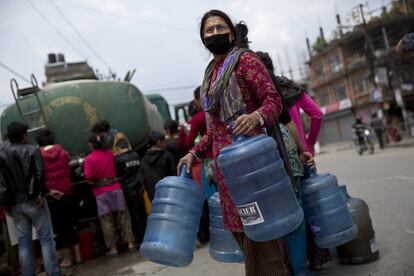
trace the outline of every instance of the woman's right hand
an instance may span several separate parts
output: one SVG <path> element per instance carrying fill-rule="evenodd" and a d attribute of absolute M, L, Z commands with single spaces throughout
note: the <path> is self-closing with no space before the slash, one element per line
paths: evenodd
<path fill-rule="evenodd" d="M 194 161 L 195 157 L 192 153 L 188 152 L 184 157 L 180 159 L 177 168 L 177 175 L 180 175 L 180 172 L 182 165 L 186 164 L 187 166 L 187 172 L 190 173 L 192 168 L 192 165 Z"/>
<path fill-rule="evenodd" d="M 299 153 L 299 156 L 301 163 L 308 166 L 312 169 L 316 169 L 316 166 L 314 158 L 312 154 L 308 151 L 303 151 Z"/>

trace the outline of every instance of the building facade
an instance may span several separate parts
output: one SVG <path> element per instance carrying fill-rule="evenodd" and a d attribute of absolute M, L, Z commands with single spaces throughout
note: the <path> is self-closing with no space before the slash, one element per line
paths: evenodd
<path fill-rule="evenodd" d="M 315 98 L 325 115 L 320 137 L 321 144 L 348 140 L 352 138 L 351 126 L 359 116 L 364 122 L 369 124 L 372 113 L 377 113 L 388 125 L 402 121 L 401 104 L 395 97 L 396 89 L 400 89 L 405 106 L 411 112 L 414 105 L 414 90 L 412 86 L 414 78 L 414 62 L 413 55 L 408 55 L 401 58 L 396 56 L 394 47 L 404 34 L 414 30 L 414 15 L 405 15 L 401 17 L 390 17 L 373 19 L 367 24 L 354 27 L 352 32 L 347 33 L 329 43 L 320 51 L 312 55 L 308 63 L 310 70 L 310 88 L 315 92 Z"/>

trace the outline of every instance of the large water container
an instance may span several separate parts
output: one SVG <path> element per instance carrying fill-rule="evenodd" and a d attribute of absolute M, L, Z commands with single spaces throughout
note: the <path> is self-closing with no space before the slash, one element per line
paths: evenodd
<path fill-rule="evenodd" d="M 217 192 L 211 196 L 209 200 L 210 224 L 210 246 L 209 251 L 212 258 L 218 261 L 227 263 L 242 262 L 244 261 L 244 257 L 242 252 L 232 233 L 224 228 L 222 213 L 220 202 L 219 193 Z"/>
<path fill-rule="evenodd" d="M 252 240 L 260 242 L 272 240 L 283 236 L 296 229 L 301 223 L 303 219 L 303 212 L 297 201 L 288 176 L 284 168 L 284 164 L 279 155 L 276 143 L 273 138 L 263 134 L 252 137 L 242 136 L 236 138 L 233 144 L 222 149 L 218 161 L 219 166 L 234 203 L 240 215 L 243 225 L 245 234 Z"/>
<path fill-rule="evenodd" d="M 48 85 L 38 93 L 41 106 L 44 112 L 47 127 L 53 131 L 57 142 L 68 151 L 72 158 L 82 157 L 90 152 L 87 141 L 90 135 L 90 130 L 97 121 L 104 119 L 111 123 L 111 127 L 125 134 L 134 148 L 140 148 L 147 144 L 149 133 L 153 130 L 163 132 L 163 121 L 157 107 L 150 103 L 137 87 L 128 82 L 84 80 L 77 80 Z M 3 141 L 7 132 L 7 125 L 15 121 L 28 123 L 30 128 L 39 123 L 39 116 L 32 116 L 23 120 L 19 113 L 17 105 L 13 104 L 6 108 L 0 116 L 0 129 Z M 19 107 L 22 113 L 27 113 L 39 109 L 40 107 L 35 97 L 29 96 L 20 100 Z M 35 143 L 34 136 L 29 135 L 29 142 Z"/>
<path fill-rule="evenodd" d="M 198 228 L 202 211 L 203 199 L 203 194 L 199 186 L 194 181 L 190 179 L 186 172 L 186 166 L 183 166 L 180 177 L 172 176 L 166 177 L 157 183 L 150 216 L 148 218 L 147 226 L 143 242 L 140 248 L 140 251 L 144 257 L 156 263 L 177 267 L 183 267 L 188 265 L 192 262 Z"/>
<path fill-rule="evenodd" d="M 374 230 L 372 226 L 372 222 L 369 213 L 369 209 L 367 204 L 362 199 L 350 197 L 345 186 L 340 186 L 341 191 L 347 203 L 348 208 L 351 214 L 353 222 L 358 226 L 358 234 L 356 238 L 351 241 L 336 248 L 339 261 L 344 264 L 361 264 L 370 262 L 378 259 L 379 255 L 379 251 L 377 247 Z"/>
<path fill-rule="evenodd" d="M 301 182 L 303 194 L 302 201 L 302 205 L 304 209 L 306 219 L 313 233 L 315 242 L 320 248 L 331 248 L 348 242 L 355 238 L 358 232 L 357 227 L 353 222 L 345 201 L 341 193 L 337 184 L 337 178 L 331 174 L 324 174 L 318 175 L 313 171 L 309 178 Z"/>

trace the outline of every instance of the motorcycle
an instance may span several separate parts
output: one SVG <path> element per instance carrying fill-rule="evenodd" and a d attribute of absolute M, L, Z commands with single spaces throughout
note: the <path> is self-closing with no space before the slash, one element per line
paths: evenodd
<path fill-rule="evenodd" d="M 361 128 L 356 127 L 352 129 L 353 133 L 353 139 L 355 144 L 355 148 L 357 152 L 359 155 L 363 155 L 364 152 L 369 150 L 370 154 L 374 154 L 374 141 L 372 131 L 371 129 L 365 127 Z"/>

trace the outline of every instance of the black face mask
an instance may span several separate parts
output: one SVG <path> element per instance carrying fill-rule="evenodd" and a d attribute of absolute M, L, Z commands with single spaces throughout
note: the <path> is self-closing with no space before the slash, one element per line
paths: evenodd
<path fill-rule="evenodd" d="M 234 43 L 230 41 L 230 33 L 225 33 L 227 34 L 219 34 L 215 35 L 205 38 L 205 47 L 212 53 L 216 55 L 220 55 L 224 54 L 230 50 L 233 47 Z"/>

